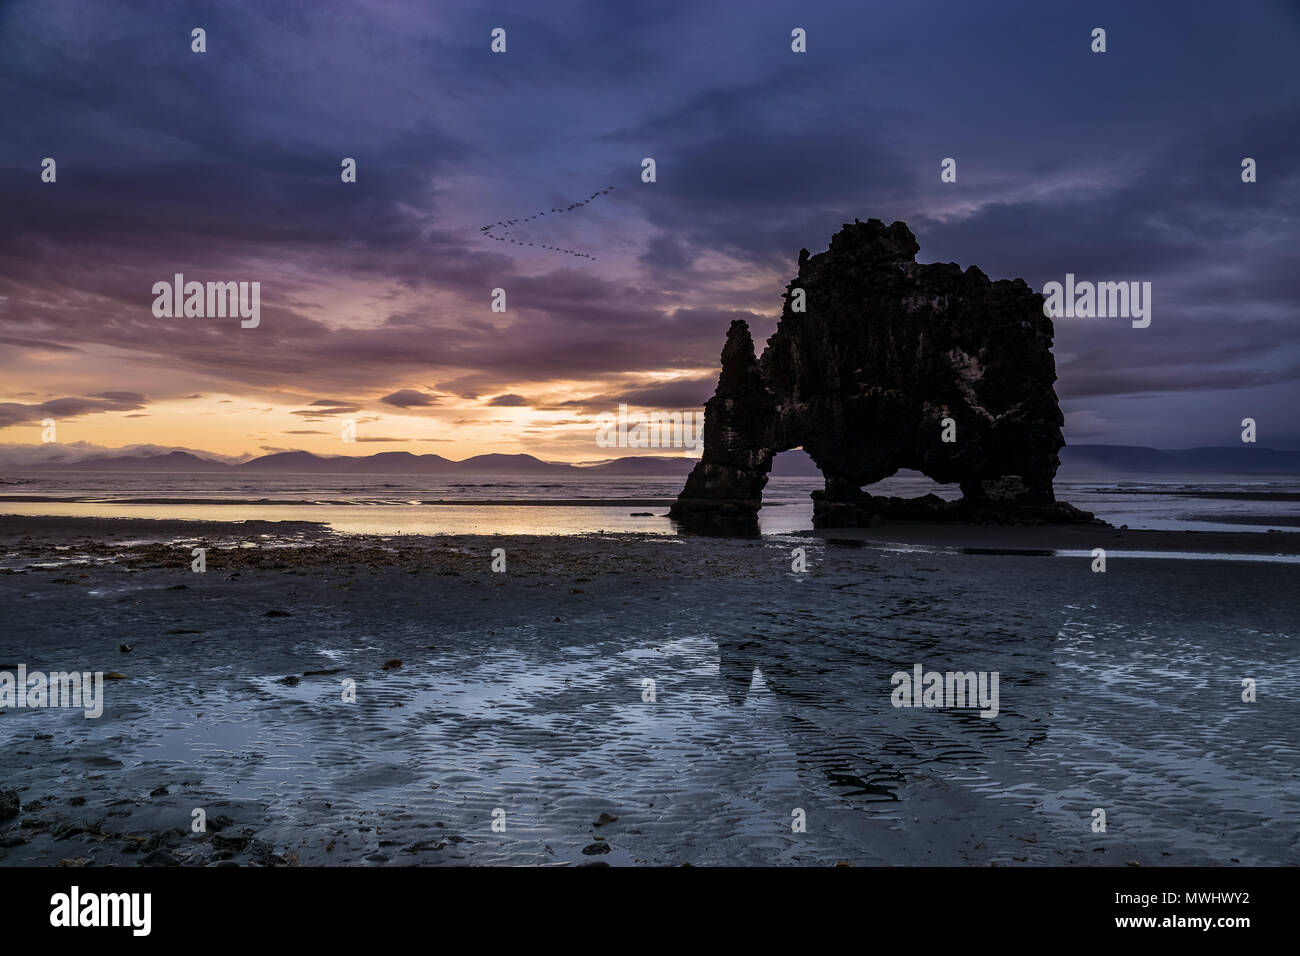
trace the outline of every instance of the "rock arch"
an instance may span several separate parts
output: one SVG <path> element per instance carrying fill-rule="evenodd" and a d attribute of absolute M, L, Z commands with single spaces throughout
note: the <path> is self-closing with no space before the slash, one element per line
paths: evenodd
<path fill-rule="evenodd" d="M 975 266 L 917 263 L 918 242 L 904 223 L 873 220 L 844 225 L 825 252 L 813 256 L 801 249 L 797 277 L 788 284 L 779 325 L 759 358 L 746 322 L 735 320 L 728 331 L 716 393 L 706 404 L 703 453 L 669 514 L 690 528 L 731 533 L 752 532 L 775 453 L 801 445 L 822 471 L 826 490 L 813 493 L 816 527 L 847 527 L 869 524 L 881 516 L 970 521 L 1081 521 L 1092 516 L 1055 500 L 1052 482 L 1059 463 L 1063 419 L 1054 390 L 1053 328 L 1041 298 L 1022 279 L 992 281 Z M 947 504 L 934 497 L 908 500 L 873 497 L 860 490 L 902 468 L 915 469 L 941 483 L 959 483 L 964 497 Z M 942 441 L 945 419 L 951 419 L 956 441 Z M 806 311 L 793 311 L 801 297 Z"/>

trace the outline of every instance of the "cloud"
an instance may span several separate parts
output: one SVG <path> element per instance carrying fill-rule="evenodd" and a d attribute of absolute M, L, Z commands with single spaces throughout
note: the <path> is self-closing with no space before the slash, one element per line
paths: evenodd
<path fill-rule="evenodd" d="M 1294 380 L 1300 346 L 1288 332 L 1300 286 L 1292 261 L 1300 230 L 1292 131 L 1300 120 L 1293 56 L 1300 22 L 1291 4 L 1266 4 L 1242 18 L 1228 2 L 1185 5 L 1172 38 L 1166 10 L 1134 4 L 1110 13 L 1126 50 L 1092 58 L 1069 11 L 1008 1 L 948 9 L 940 32 L 927 6 L 801 8 L 810 53 L 790 54 L 788 11 L 740 2 L 664 2 L 649 19 L 634 6 L 577 0 L 560 19 L 508 0 L 501 12 L 514 26 L 510 56 L 485 59 L 481 17 L 456 5 L 382 4 L 362 16 L 340 1 L 274 11 L 253 0 L 231 0 L 207 11 L 209 35 L 241 57 L 193 56 L 167 17 L 75 1 L 2 5 L 0 96 L 24 107 L 6 127 L 6 157 L 0 160 L 0 305 L 4 315 L 0 375 L 12 388 L 78 396 L 82 415 L 115 410 L 105 390 L 139 380 L 156 396 L 202 389 L 267 400 L 267 394 L 383 396 L 382 405 L 410 409 L 553 393 L 593 395 L 558 407 L 591 410 L 623 402 L 668 408 L 697 408 L 733 317 L 770 332 L 801 246 L 817 252 L 840 224 L 857 216 L 907 220 L 927 260 L 974 262 L 994 277 L 1148 279 L 1155 283 L 1155 323 L 1143 332 L 1099 324 L 1057 327 L 1058 389 L 1066 399 L 1119 398 L 1152 389 L 1183 398 L 1231 389 L 1245 402 Z M 227 320 L 153 318 L 150 287 L 178 271 L 198 279 L 262 281 L 262 324 L 248 331 Z M 596 264 L 484 240 L 477 226 L 563 204 L 610 185 L 617 190 L 570 215 L 531 222 L 518 238 L 598 252 Z M 293 413 L 305 420 L 358 412 L 358 399 L 322 399 Z M 57 415 L 12 402 L 0 407 L 0 427 Z M 23 157 L 56 155 L 58 186 L 40 183 Z M 959 183 L 939 183 L 938 159 L 958 158 Z M 340 183 L 338 159 L 358 157 L 358 183 Z M 1240 158 L 1259 158 L 1259 183 L 1240 183 Z M 510 311 L 491 314 L 488 290 L 508 288 Z M 641 157 L 657 158 L 658 182 L 639 182 Z M 677 386 L 649 382 L 667 371 L 684 377 Z M 1126 412 L 1107 406 L 1105 419 L 1121 427 Z M 407 383 L 436 382 L 441 398 Z M 1223 84 L 1223 76 L 1250 75 L 1250 84 Z"/>
<path fill-rule="evenodd" d="M 433 395 L 410 388 L 395 391 L 380 399 L 384 403 L 401 408 L 434 406 L 440 404 L 439 399 Z"/>
<path fill-rule="evenodd" d="M 0 343 L 17 347 L 39 350 L 62 352 L 74 352 L 78 351 L 75 347 L 53 342 L 47 340 L 31 339 L 12 336 L 0 336 Z"/>
<path fill-rule="evenodd" d="M 309 409 L 294 410 L 290 414 L 306 417 L 310 419 L 322 415 L 328 416 L 354 413 L 360 411 L 360 406 L 345 405 L 347 406 L 313 408 Z"/>
<path fill-rule="evenodd" d="M 47 418 L 58 420 L 74 419 L 89 414 L 130 411 L 135 411 L 146 407 L 145 396 L 132 392 L 107 392 L 94 395 L 55 399 L 40 404 L 0 403 L 0 428 L 23 424 L 38 423 Z"/>
<path fill-rule="evenodd" d="M 663 409 L 676 409 L 689 410 L 701 408 L 714 393 L 717 381 L 716 374 L 631 386 L 618 392 L 561 402 L 556 405 L 547 407 L 577 409 L 589 414 L 616 409 L 620 404 Z"/>

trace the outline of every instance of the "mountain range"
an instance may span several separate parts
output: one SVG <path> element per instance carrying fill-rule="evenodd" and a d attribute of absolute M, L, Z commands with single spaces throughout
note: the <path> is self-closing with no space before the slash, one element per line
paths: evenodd
<path fill-rule="evenodd" d="M 187 451 L 148 455 L 97 456 L 75 462 L 18 467 L 0 466 L 1 473 L 86 471 L 95 472 L 379 474 L 560 476 L 598 474 L 612 476 L 686 476 L 696 460 L 680 456 L 629 456 L 592 464 L 548 462 L 526 454 L 485 454 L 458 461 L 433 454 L 416 455 L 408 452 L 386 452 L 364 456 L 321 456 L 303 451 L 279 452 L 236 464 L 213 461 Z M 1278 450 L 1248 445 L 1167 450 L 1135 446 L 1107 445 L 1071 445 L 1061 450 L 1062 472 L 1072 474 L 1099 473 L 1265 475 L 1300 475 L 1300 451 Z M 820 472 L 802 449 L 778 453 L 772 471 L 773 477 L 818 477 Z"/>

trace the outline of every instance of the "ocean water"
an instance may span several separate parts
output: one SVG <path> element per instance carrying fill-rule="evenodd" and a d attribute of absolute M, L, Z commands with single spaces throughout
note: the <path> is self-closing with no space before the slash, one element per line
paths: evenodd
<path fill-rule="evenodd" d="M 183 475 L 156 473 L 31 473 L 0 476 L 0 514 L 157 518 L 189 520 L 287 520 L 324 522 L 340 533 L 389 534 L 576 534 L 602 531 L 674 534 L 676 529 L 665 513 L 684 483 L 680 477 L 437 477 L 388 475 Z M 1169 477 L 1140 481 L 1130 476 L 1057 477 L 1056 496 L 1111 523 L 1138 530 L 1300 531 L 1300 478 Z M 765 535 L 789 533 L 812 527 L 811 491 L 822 486 L 820 478 L 772 478 L 765 491 L 760 526 Z M 919 474 L 902 472 L 867 489 L 875 494 L 913 497 L 932 492 L 950 500 L 961 496 L 957 485 L 939 485 Z"/>

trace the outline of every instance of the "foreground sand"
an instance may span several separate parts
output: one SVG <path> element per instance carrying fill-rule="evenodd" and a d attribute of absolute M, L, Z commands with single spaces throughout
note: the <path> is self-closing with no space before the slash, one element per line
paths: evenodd
<path fill-rule="evenodd" d="M 310 525 L 159 523 L 0 518 L 0 599 L 6 609 L 0 667 L 117 671 L 100 720 L 65 711 L 11 709 L 0 715 L 5 779 L 23 803 L 17 816 L 0 822 L 0 864 L 619 864 L 1296 864 L 1300 859 L 1296 565 L 1113 557 L 1105 574 L 1092 574 L 1088 558 L 948 551 L 1166 550 L 1295 554 L 1292 535 L 1146 533 L 1083 529 L 890 528 L 746 541 L 654 536 L 339 538 Z M 999 672 L 1001 713 L 892 707 L 890 675 L 913 666 Z M 190 572 L 190 539 L 210 547 L 205 574 Z M 1258 680 L 1258 703 L 1241 702 L 1241 678 Z M 196 807 L 212 822 L 206 835 L 189 830 Z M 507 572 L 492 573 L 492 549 L 505 548 Z M 1107 810 L 1107 833 L 1092 832 L 1093 809 Z M 805 548 L 807 572 L 790 569 L 795 547 Z M 356 681 L 357 703 L 342 701 L 342 681 Z M 808 832 L 791 832 L 794 811 L 805 811 Z M 506 832 L 491 829 L 495 810 L 505 811 Z"/>

